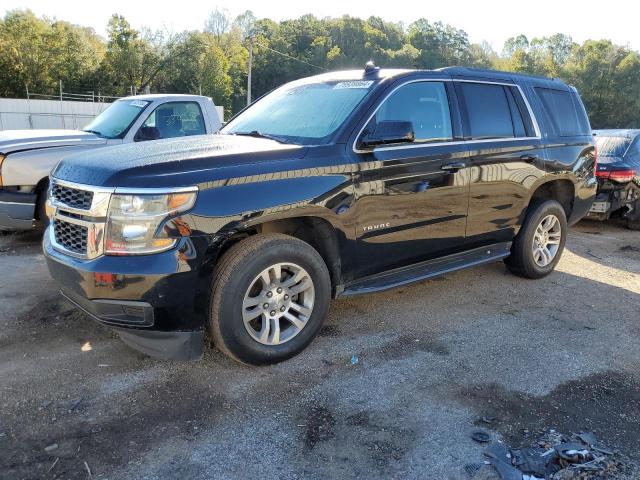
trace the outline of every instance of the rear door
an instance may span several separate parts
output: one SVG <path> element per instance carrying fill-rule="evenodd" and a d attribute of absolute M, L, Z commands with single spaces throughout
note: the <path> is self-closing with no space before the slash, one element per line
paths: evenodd
<path fill-rule="evenodd" d="M 355 161 L 357 168 L 355 174 L 356 208 L 358 223 L 359 275 L 371 274 L 459 251 L 463 247 L 468 204 L 468 180 L 466 168 L 467 146 L 460 139 L 461 129 L 454 91 L 449 78 L 406 81 L 395 87 L 367 118 L 354 142 Z M 360 137 L 381 121 L 412 121 L 416 140 L 409 144 L 398 144 L 359 149 L 357 145 Z"/>
<path fill-rule="evenodd" d="M 466 230 L 466 244 L 468 248 L 512 240 L 524 214 L 533 185 L 544 175 L 544 148 L 537 124 L 528 103 L 519 86 L 514 83 L 456 79 L 454 83 L 460 101 L 464 135 L 469 147 L 469 206 Z"/>

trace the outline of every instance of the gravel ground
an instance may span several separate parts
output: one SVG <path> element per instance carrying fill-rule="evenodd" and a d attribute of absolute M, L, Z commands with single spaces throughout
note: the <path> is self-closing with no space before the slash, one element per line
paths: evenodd
<path fill-rule="evenodd" d="M 283 364 L 261 368 L 241 367 L 210 348 L 200 360 L 186 364 L 156 361 L 127 348 L 114 334 L 75 311 L 60 298 L 46 268 L 36 235 L 0 236 L 0 477 L 4 479 L 43 478 L 175 479 L 246 478 L 393 478 L 466 479 L 465 464 L 483 462 L 482 447 L 468 437 L 483 415 L 497 418 L 489 427 L 492 437 L 516 446 L 541 429 L 554 428 L 564 432 L 594 431 L 606 445 L 628 456 L 627 472 L 618 478 L 639 478 L 635 465 L 640 462 L 640 327 L 638 309 L 640 294 L 640 234 L 615 225 L 583 222 L 571 230 L 564 256 L 555 273 L 537 282 L 513 277 L 500 262 L 379 294 L 334 301 L 323 332 L 303 354 Z M 487 466 L 473 478 L 496 478 Z"/>

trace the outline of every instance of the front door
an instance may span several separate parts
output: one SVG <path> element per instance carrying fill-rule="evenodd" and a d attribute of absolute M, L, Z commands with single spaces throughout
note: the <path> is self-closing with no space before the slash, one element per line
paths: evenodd
<path fill-rule="evenodd" d="M 468 202 L 468 172 L 466 165 L 468 154 L 466 144 L 455 141 L 459 125 L 457 108 L 452 98 L 455 94 L 449 81 L 409 81 L 398 87 L 381 103 L 360 134 L 362 136 L 375 129 L 376 124 L 383 121 L 410 121 L 413 125 L 415 139 L 412 143 L 387 145 L 371 148 L 357 147 L 358 163 L 355 175 L 356 207 L 358 225 L 359 275 L 367 275 L 460 251 L 464 242 Z"/>

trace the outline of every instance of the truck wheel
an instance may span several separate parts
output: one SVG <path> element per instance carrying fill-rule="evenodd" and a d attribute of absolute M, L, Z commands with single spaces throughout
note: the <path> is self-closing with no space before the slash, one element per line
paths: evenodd
<path fill-rule="evenodd" d="M 209 331 L 217 348 L 235 360 L 245 364 L 258 365 L 276 363 L 294 356 L 304 349 L 314 338 L 325 320 L 329 306 L 331 287 L 329 274 L 323 259 L 314 248 L 299 239 L 281 234 L 258 234 L 242 241 L 232 247 L 224 254 L 214 272 L 208 319 Z"/>
<path fill-rule="evenodd" d="M 559 260 L 565 244 L 568 229 L 565 211 L 559 202 L 551 199 L 543 202 L 532 205 L 520 230 L 511 248 L 511 254 L 505 261 L 511 272 L 519 276 L 534 279 L 541 278 L 552 272 Z"/>

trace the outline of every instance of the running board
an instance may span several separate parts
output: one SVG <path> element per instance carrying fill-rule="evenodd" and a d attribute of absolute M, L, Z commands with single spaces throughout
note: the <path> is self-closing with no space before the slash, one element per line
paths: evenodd
<path fill-rule="evenodd" d="M 339 296 L 351 296 L 387 290 L 411 283 L 431 278 L 462 269 L 495 261 L 502 259 L 510 255 L 511 242 L 503 242 L 430 260 L 365 277 L 347 285 L 344 290 Z"/>

